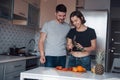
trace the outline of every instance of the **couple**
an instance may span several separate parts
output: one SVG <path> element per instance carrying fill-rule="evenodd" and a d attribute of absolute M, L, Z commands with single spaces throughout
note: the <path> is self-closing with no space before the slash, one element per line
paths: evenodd
<path fill-rule="evenodd" d="M 61 4 L 60 4 L 56 6 L 56 10 L 55 15 L 56 19 L 48 22 L 44 24 L 44 25 L 40 33 L 39 45 L 40 55 L 40 62 L 43 64 L 45 64 L 45 67 L 53 67 L 60 66 L 65 67 L 66 61 L 66 47 L 69 52 L 70 56 L 69 58 L 68 67 L 78 66 L 79 65 L 83 66 L 87 70 L 91 70 L 91 65 L 90 52 L 96 49 L 96 35 L 94 29 L 88 27 L 84 25 L 85 21 L 83 14 L 79 11 L 73 11 L 70 15 L 70 20 L 71 24 L 76 28 L 71 28 L 70 30 L 70 25 L 65 22 L 64 21 L 66 17 L 66 15 L 67 9 L 65 5 Z M 82 49 L 82 51 L 78 51 L 74 48 L 76 47 L 78 49 Z M 66 41 L 67 38 L 67 43 Z"/>

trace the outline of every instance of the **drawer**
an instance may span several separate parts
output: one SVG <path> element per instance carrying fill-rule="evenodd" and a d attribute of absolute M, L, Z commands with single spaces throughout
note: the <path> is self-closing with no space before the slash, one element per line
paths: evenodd
<path fill-rule="evenodd" d="M 20 72 L 24 71 L 25 70 L 21 70 L 19 71 L 13 72 L 9 74 L 5 75 L 4 80 L 20 80 Z"/>
<path fill-rule="evenodd" d="M 5 63 L 4 67 L 5 71 L 5 75 L 7 73 L 9 73 L 20 70 L 25 70 L 26 61 L 24 60 L 20 61 L 16 61 L 7 63 Z"/>

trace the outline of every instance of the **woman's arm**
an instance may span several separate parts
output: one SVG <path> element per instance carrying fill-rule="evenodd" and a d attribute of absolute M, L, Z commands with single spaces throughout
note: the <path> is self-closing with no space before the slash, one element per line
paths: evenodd
<path fill-rule="evenodd" d="M 96 39 L 92 39 L 94 40 L 91 40 L 91 46 L 89 47 L 84 47 L 84 50 L 88 52 L 94 51 L 96 48 Z"/>
<path fill-rule="evenodd" d="M 72 50 L 73 47 L 72 40 L 73 39 L 67 38 L 67 46 L 66 46 L 68 51 Z"/>

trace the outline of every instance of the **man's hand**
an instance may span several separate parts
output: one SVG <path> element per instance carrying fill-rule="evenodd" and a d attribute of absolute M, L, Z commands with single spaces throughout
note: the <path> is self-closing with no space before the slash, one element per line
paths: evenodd
<path fill-rule="evenodd" d="M 40 61 L 43 65 L 46 61 L 45 56 L 41 56 L 40 59 Z"/>

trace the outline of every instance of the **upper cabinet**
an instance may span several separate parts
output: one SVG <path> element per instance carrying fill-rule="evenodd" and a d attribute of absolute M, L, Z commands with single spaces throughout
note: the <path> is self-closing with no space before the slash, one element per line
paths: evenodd
<path fill-rule="evenodd" d="M 40 8 L 40 0 L 30 0 L 30 3 L 35 6 L 35 7 Z"/>
<path fill-rule="evenodd" d="M 76 0 L 77 4 L 76 2 L 76 7 L 79 9 L 83 8 L 81 9 L 92 10 L 98 10 L 109 9 L 110 4 L 110 0 Z"/>
<path fill-rule="evenodd" d="M 14 0 L 14 9 L 13 20 L 13 24 L 23 25 L 27 25 L 28 11 L 28 3 L 23 0 Z"/>
<path fill-rule="evenodd" d="M 14 0 L 14 14 L 20 16 L 24 18 L 27 18 L 28 16 L 28 3 L 22 0 Z"/>
<path fill-rule="evenodd" d="M 40 8 L 40 0 L 23 0 L 26 2 L 33 5 L 34 6 L 38 8 Z"/>
<path fill-rule="evenodd" d="M 12 12 L 13 4 L 13 0 L 0 0 L 0 16 L 1 18 L 12 19 Z"/>
<path fill-rule="evenodd" d="M 33 27 L 38 27 L 39 25 L 39 8 L 36 7 L 31 4 L 29 4 L 28 17 L 28 26 Z"/>

